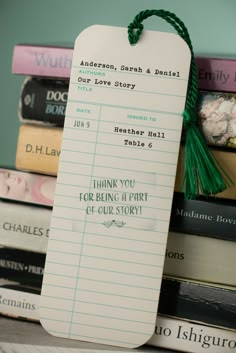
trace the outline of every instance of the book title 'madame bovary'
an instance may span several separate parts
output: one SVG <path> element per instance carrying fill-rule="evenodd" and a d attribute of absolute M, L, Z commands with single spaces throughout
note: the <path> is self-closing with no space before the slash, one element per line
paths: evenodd
<path fill-rule="evenodd" d="M 73 48 L 71 47 L 62 47 L 38 45 L 24 45 L 19 44 L 14 47 L 12 62 L 12 73 L 17 74 L 29 75 L 47 77 L 69 78 L 72 64 Z M 224 58 L 200 57 L 196 57 L 196 62 L 198 74 L 198 79 L 199 89 L 233 92 L 236 92 L 236 60 Z M 164 68 L 158 73 L 164 77 L 169 75 L 169 71 Z M 87 65 L 91 69 L 97 69 L 93 65 L 93 61 Z"/>

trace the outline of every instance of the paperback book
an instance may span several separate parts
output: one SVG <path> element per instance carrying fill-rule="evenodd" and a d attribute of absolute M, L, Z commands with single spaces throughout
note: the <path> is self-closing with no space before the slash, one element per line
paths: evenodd
<path fill-rule="evenodd" d="M 234 331 L 227 330 L 213 327 L 199 323 L 194 323 L 189 320 L 182 320 L 158 315 L 154 334 L 148 342 L 151 345 L 166 348 L 175 349 L 190 353 L 201 353 L 205 352 L 218 353 L 233 353 L 236 349 L 236 335 Z"/>
<path fill-rule="evenodd" d="M 231 200 L 211 197 L 207 198 L 203 197 L 193 200 L 189 200 L 185 199 L 183 193 L 179 193 L 175 192 L 173 199 L 169 230 L 184 233 L 188 233 L 222 239 L 232 241 L 236 241 L 236 216 L 235 214 L 236 200 Z"/>
<path fill-rule="evenodd" d="M 26 171 L 56 176 L 58 171 L 59 160 L 61 152 L 61 146 L 63 129 L 58 127 L 54 127 L 38 126 L 27 124 L 22 124 L 19 129 L 17 148 L 16 155 L 16 169 Z"/>
<path fill-rule="evenodd" d="M 29 283 L 29 280 L 38 283 L 42 281 L 43 269 L 48 243 L 49 228 L 51 219 L 52 212 L 52 208 L 37 207 L 33 205 L 29 206 L 10 202 L 2 202 L 0 205 L 0 216 L 1 220 L 0 227 L 0 243 L 2 246 L 0 254 L 0 269 L 9 278 L 13 279 L 17 278 L 25 283 Z M 235 254 L 236 248 L 236 242 L 216 238 L 208 236 L 203 236 L 182 232 L 169 231 L 164 264 L 164 274 L 171 276 L 233 286 L 236 286 L 236 272 L 235 274 L 236 260 Z"/>
<path fill-rule="evenodd" d="M 0 168 L 0 198 L 8 200 L 13 200 L 22 202 L 42 205 L 49 206 L 53 206 L 55 189 L 56 185 L 56 177 L 45 175 L 36 174 L 7 168 Z"/>
<path fill-rule="evenodd" d="M 24 123 L 33 123 L 51 126 L 64 127 L 65 112 L 69 87 L 69 82 L 65 80 L 43 78 L 27 76 L 24 81 L 21 89 L 19 103 L 19 109 L 18 113 L 20 121 Z M 203 134 L 208 144 L 212 146 L 218 146 L 232 148 L 236 148 L 236 93 L 204 91 L 199 91 L 199 96 L 197 104 L 197 111 Z M 184 142 L 184 131 L 182 138 Z"/>
<path fill-rule="evenodd" d="M 0 203 L 0 242 L 1 246 L 23 250 L 31 251 L 45 254 L 47 250 L 49 232 L 52 208 L 34 205 L 21 204 L 9 201 L 2 201 Z"/>
<path fill-rule="evenodd" d="M 0 278 L 0 314 L 6 316 L 17 319 L 21 319 L 39 322 L 38 308 L 39 306 L 40 291 L 38 287 L 23 285 L 17 281 Z"/>
<path fill-rule="evenodd" d="M 158 313 L 169 316 L 190 320 L 194 322 L 202 322 L 213 326 L 236 330 L 236 324 L 235 320 L 236 314 L 236 287 L 226 285 L 197 281 L 193 279 L 186 279 L 163 275 L 161 286 Z M 28 287 L 27 293 L 29 293 L 31 286 L 38 290 L 38 294 L 40 294 L 42 285 L 44 262 L 44 256 L 40 254 L 35 254 L 35 259 L 32 259 L 33 254 L 29 252 L 16 250 L 9 251 L 9 249 L 1 249 L 2 254 L 0 261 L 3 279 L 18 282 L 18 286 L 23 293 L 24 287 Z M 43 274 L 47 274 L 46 281 L 44 278 L 44 286 L 50 287 L 56 290 L 57 286 L 54 283 L 53 277 L 48 270 Z M 93 292 L 101 293 L 102 289 L 100 281 L 95 279 L 95 285 Z M 64 283 L 66 275 L 60 274 L 61 283 Z M 52 298 L 48 297 L 48 306 L 53 305 Z M 67 265 L 69 271 L 74 271 L 74 266 Z M 55 256 L 55 261 L 50 263 L 51 266 L 57 264 L 57 259 Z M 41 306 L 41 316 L 44 314 L 45 307 Z M 62 313 L 58 312 L 58 317 L 64 313 L 62 308 Z M 38 261 L 38 264 L 32 265 Z M 15 294 L 17 299 L 17 290 Z M 72 291 L 72 288 L 67 289 Z M 27 311 L 25 315 L 27 318 Z"/>
<path fill-rule="evenodd" d="M 0 269 L 1 277 L 6 280 L 17 281 L 23 285 L 36 286 L 41 286 L 42 282 L 45 262 L 45 254 L 30 251 L 20 250 L 15 248 L 11 248 L 0 246 Z"/>
<path fill-rule="evenodd" d="M 16 169 L 55 176 L 57 176 L 59 163 L 59 159 L 73 173 L 75 166 L 76 159 L 75 161 L 76 150 L 72 150 L 70 156 L 72 160 L 68 159 L 67 153 L 61 154 L 62 135 L 64 134 L 64 138 L 72 144 L 73 142 L 73 135 L 69 127 L 66 128 L 39 126 L 28 124 L 22 124 L 19 129 L 16 156 Z M 236 153 L 221 148 L 210 148 L 211 152 L 218 162 L 233 181 L 233 183 L 236 179 L 236 168 L 234 168 L 236 161 Z M 175 192 L 183 192 L 185 149 L 183 144 L 180 149 L 175 182 Z M 217 198 L 236 199 L 236 185 L 232 184 L 225 190 L 215 195 Z M 82 128 L 87 129 L 87 122 L 83 123 Z M 82 123 L 75 119 L 74 124 L 82 124 Z M 164 190 L 165 186 L 163 186 L 163 194 Z"/>
<path fill-rule="evenodd" d="M 235 331 L 211 326 L 203 323 L 197 323 L 190 320 L 185 320 L 158 314 L 153 335 L 147 343 L 147 346 L 168 348 L 191 353 L 200 353 L 208 351 L 212 353 L 231 353 L 235 351 L 236 347 L 236 336 Z M 4 288 L 4 285 L 0 287 L 0 311 L 4 313 L 11 311 L 11 317 L 20 318 L 25 318 L 23 314 L 27 311 L 31 321 L 39 321 L 39 316 L 38 310 L 40 305 L 39 295 L 30 293 L 17 291 L 18 296 L 14 295 L 14 289 Z M 39 342 L 35 352 L 47 352 L 47 345 L 50 345 L 50 338 L 53 342 L 57 347 L 55 353 L 58 352 L 60 338 L 56 338 L 50 335 L 38 324 L 35 334 L 35 337 Z M 34 338 L 31 325 L 34 323 L 28 322 L 22 323 L 22 321 L 15 320 L 14 324 L 19 326 L 17 332 L 21 331 L 21 344 L 24 343 L 24 350 L 28 347 L 30 352 L 34 352 L 34 346 L 26 344 L 31 343 Z M 14 332 L 11 324 L 11 329 L 9 329 L 6 321 L 0 333 L 0 347 L 5 352 L 14 350 L 19 347 L 10 344 L 16 340 L 8 337 Z M 74 341 L 63 340 L 61 346 L 67 343 L 73 345 Z M 84 342 L 76 341 L 76 347 Z M 27 341 L 30 332 L 31 342 Z M 5 285 L 10 287 L 15 285 L 9 284 Z M 51 346 L 48 352 L 53 352 Z M 22 337 L 25 337 L 24 342 L 22 342 Z M 26 331 L 22 330 L 26 325 Z M 67 347 L 66 352 L 71 351 Z M 145 345 L 141 347 L 147 349 Z M 35 324 L 32 328 L 36 328 Z M 43 344 L 47 342 L 46 346 Z"/>
<path fill-rule="evenodd" d="M 16 44 L 14 47 L 12 59 L 12 73 L 16 74 L 37 76 L 46 77 L 58 77 L 67 79 L 70 77 L 73 53 L 74 49 L 72 45 L 66 46 L 41 45 L 29 44 Z M 195 59 L 196 60 L 199 89 L 211 91 L 215 91 L 236 92 L 236 87 L 235 83 L 236 77 L 236 60 L 218 57 L 196 56 Z M 96 72 L 96 63 L 90 62 L 86 62 L 86 64 L 81 63 L 81 69 L 88 70 Z"/>
<path fill-rule="evenodd" d="M 235 351 L 236 344 L 234 332 L 222 329 L 217 329 L 206 325 L 191 323 L 191 321 L 187 321 L 175 319 L 158 315 L 157 317 L 155 330 L 151 339 L 143 346 L 137 349 L 122 349 L 115 347 L 102 345 L 81 341 L 67 340 L 50 335 L 43 329 L 41 325 L 26 321 L 24 322 L 16 320 L 2 319 L 2 329 L 0 332 L 0 349 L 5 353 L 20 352 L 41 353 L 111 353 L 122 352 L 126 353 L 130 352 L 151 353 L 173 353 L 177 350 L 189 353 L 201 353 L 205 352 L 218 353 L 231 353 Z"/>

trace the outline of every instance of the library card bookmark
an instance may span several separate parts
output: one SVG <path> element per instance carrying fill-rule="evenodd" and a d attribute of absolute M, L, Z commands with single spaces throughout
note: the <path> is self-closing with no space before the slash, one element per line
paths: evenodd
<path fill-rule="evenodd" d="M 183 118 L 191 57 L 189 47 L 181 37 L 175 34 L 152 31 L 143 31 L 141 38 L 134 46 L 129 43 L 126 28 L 95 25 L 84 30 L 78 37 L 75 43 L 62 145 L 42 291 L 40 309 L 40 319 L 44 328 L 53 335 L 75 339 L 129 348 L 141 346 L 149 340 L 154 333 L 166 246 Z"/>

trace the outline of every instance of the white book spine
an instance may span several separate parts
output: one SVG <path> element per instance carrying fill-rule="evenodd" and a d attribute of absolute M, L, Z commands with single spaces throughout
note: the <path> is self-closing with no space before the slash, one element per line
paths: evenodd
<path fill-rule="evenodd" d="M 171 232 L 170 230 L 168 237 L 167 245 L 164 268 L 164 274 L 166 275 L 180 277 L 202 281 L 227 285 L 236 286 L 236 255 L 236 242 L 203 236 L 181 233 Z"/>
<path fill-rule="evenodd" d="M 236 286 L 236 259 L 235 255 L 236 249 L 236 242 L 196 235 L 180 233 L 169 232 L 164 268 L 164 274 L 170 276 L 221 284 L 225 285 Z M 39 207 L 32 205 L 25 205 L 9 202 L 0 202 L 0 245 L 25 250 L 38 252 L 46 254 L 48 243 L 48 238 L 52 212 L 49 208 Z"/>
<path fill-rule="evenodd" d="M 158 315 L 156 322 L 155 331 L 152 337 L 147 343 L 149 346 L 153 346 L 171 349 L 191 353 L 201 353 L 205 352 L 216 353 L 232 353 L 236 352 L 236 331 L 226 330 L 222 328 L 215 327 L 202 324 L 193 323 L 184 320 Z M 3 314 L 15 317 L 20 317 L 29 319 L 39 321 L 39 315 L 40 295 L 38 295 L 0 287 L 0 312 Z"/>
<path fill-rule="evenodd" d="M 38 312 L 40 295 L 35 294 L 21 291 L 0 287 L 0 313 L 9 316 L 19 318 L 24 318 L 30 320 L 34 320 L 39 321 L 39 314 Z"/>
<path fill-rule="evenodd" d="M 17 249 L 28 250 L 42 253 L 46 253 L 47 249 L 51 215 L 51 209 L 30 205 L 16 204 L 14 203 L 0 202 L 0 245 L 8 247 L 12 247 Z"/>
<path fill-rule="evenodd" d="M 156 323 L 155 332 L 151 339 L 147 342 L 149 345 L 171 349 L 191 353 L 201 353 L 205 352 L 214 353 L 231 353 L 236 352 L 236 331 L 227 330 L 211 326 L 207 326 L 203 324 L 192 323 L 188 321 L 176 319 L 169 317 L 160 316 L 158 315 Z"/>
<path fill-rule="evenodd" d="M 191 353 L 200 353 L 204 352 L 217 353 L 229 353 L 236 352 L 236 332 L 219 328 L 207 326 L 202 324 L 191 323 L 187 321 L 158 315 L 156 323 L 155 332 L 151 339 L 147 343 L 148 345 L 176 350 Z M 0 311 L 1 313 L 15 317 L 20 317 L 29 319 L 39 321 L 39 314 L 40 296 L 38 295 L 4 288 L 0 288 Z"/>

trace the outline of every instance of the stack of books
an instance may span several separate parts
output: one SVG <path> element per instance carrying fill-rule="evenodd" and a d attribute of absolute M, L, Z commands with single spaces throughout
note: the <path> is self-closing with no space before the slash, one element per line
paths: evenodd
<path fill-rule="evenodd" d="M 207 350 L 224 353 L 233 351 L 236 346 L 236 260 L 235 256 L 236 242 L 236 219 L 235 215 L 236 195 L 236 185 L 213 197 L 206 198 L 201 196 L 196 200 L 185 200 L 182 192 L 184 144 L 183 138 L 178 165 L 164 270 L 155 332 L 148 344 L 163 347 L 198 353 Z M 20 128 L 16 158 L 16 169 L 22 173 L 38 175 L 56 179 L 65 114 L 65 109 L 73 48 L 46 47 L 30 45 L 15 45 L 13 56 L 12 73 L 26 76 L 20 95 L 19 114 L 22 124 Z M 235 61 L 209 58 L 197 58 L 199 81 L 199 101 L 197 109 L 204 134 L 215 157 L 235 183 L 236 177 L 234 143 L 234 109 L 228 107 L 234 99 L 232 92 L 229 68 L 231 64 L 236 66 Z M 38 310 L 43 271 L 43 264 L 47 248 L 47 233 L 45 237 L 39 236 L 35 238 L 30 235 L 26 240 L 14 240 L 15 248 L 30 251 L 40 250 L 40 259 L 35 256 L 33 267 L 37 264 L 41 271 L 32 274 L 32 291 L 24 292 L 24 288 L 20 291 L 11 291 L 11 300 L 2 291 L 4 287 L 0 287 L 0 294 L 4 300 L 0 304 L 0 312 L 30 319 L 39 320 Z M 44 220 L 42 209 L 32 200 L 41 220 L 48 230 L 52 210 L 49 205 Z M 30 245 L 27 249 L 21 247 L 21 241 Z M 25 215 L 24 220 L 25 227 L 30 226 Z M 20 262 L 15 258 L 15 267 L 20 267 Z M 225 130 L 221 130 L 222 124 L 228 124 Z M 15 278 L 20 278 L 19 271 Z"/>
<path fill-rule="evenodd" d="M 16 155 L 16 168 L 22 170 L 52 175 L 56 175 L 57 173 L 65 114 L 68 92 L 71 63 L 71 58 L 68 53 L 71 53 L 71 49 L 63 48 L 20 45 L 16 45 L 13 53 L 12 72 L 24 75 L 25 79 L 22 85 L 19 102 L 19 108 L 18 113 L 21 124 L 19 131 Z"/>
<path fill-rule="evenodd" d="M 56 178 L 64 120 L 69 83 L 69 75 L 64 78 L 57 74 L 46 77 L 40 75 L 32 70 L 30 75 L 25 75 L 19 95 L 19 103 L 18 116 L 21 123 L 19 129 L 15 169 L 0 168 L 0 206 L 1 210 L 0 247 L 0 266 L 1 270 L 0 289 L 2 300 L 0 304 L 0 310 L 3 314 L 37 320 L 35 298 L 40 294 L 47 248 L 51 216 L 54 199 L 54 195 L 56 184 Z M 13 67 L 15 61 L 23 68 L 27 64 L 16 46 L 14 50 L 13 61 Z"/>

